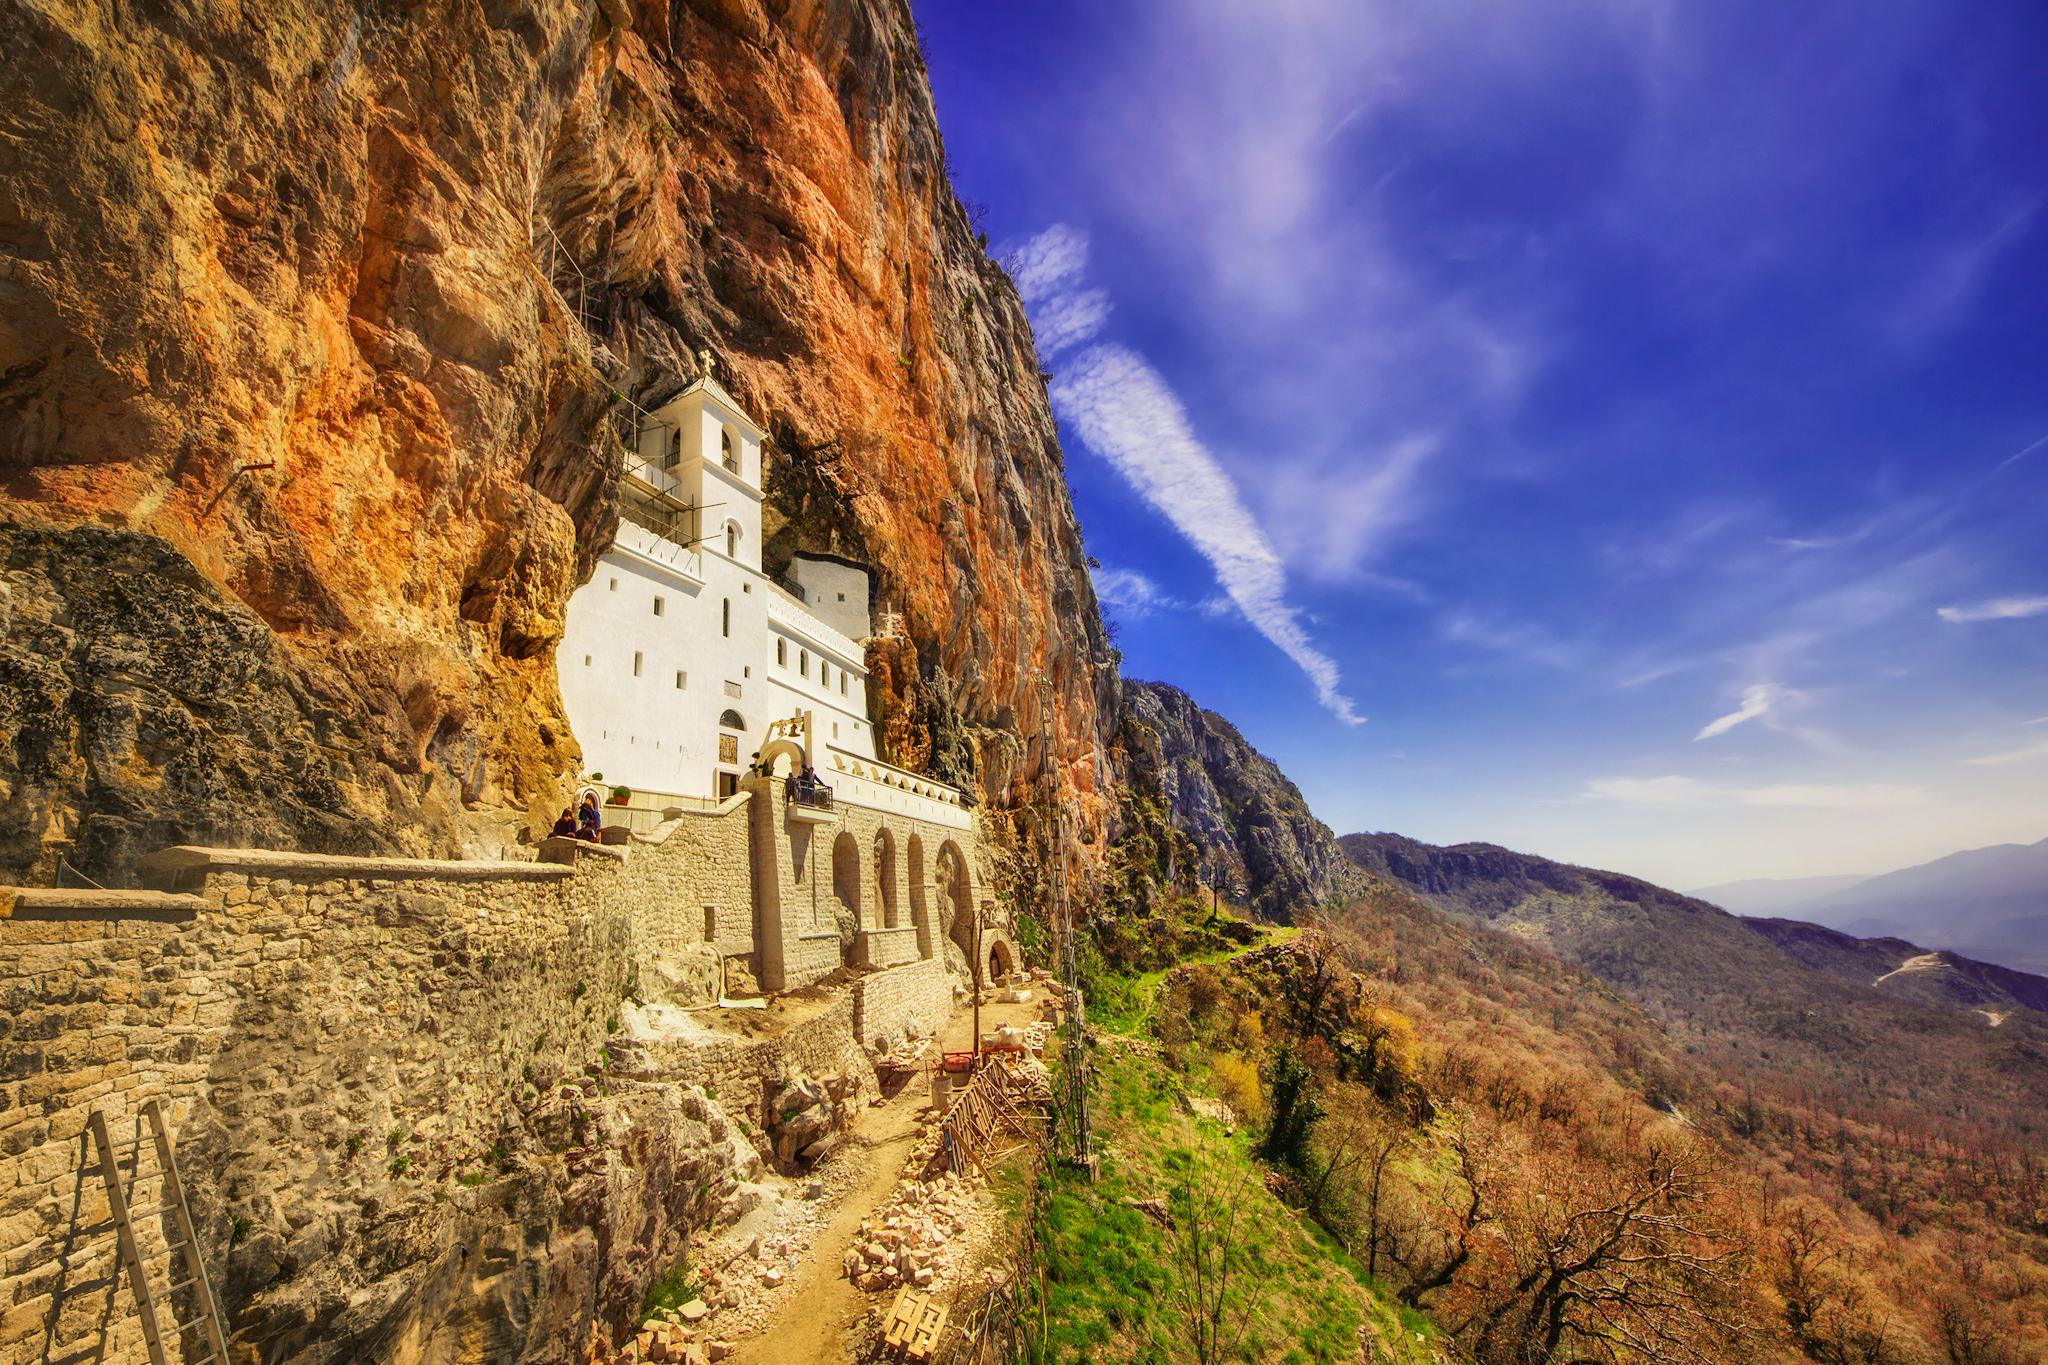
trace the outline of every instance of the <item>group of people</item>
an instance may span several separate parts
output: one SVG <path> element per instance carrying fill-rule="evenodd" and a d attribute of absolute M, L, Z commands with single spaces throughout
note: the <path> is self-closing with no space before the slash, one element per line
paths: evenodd
<path fill-rule="evenodd" d="M 601 808 L 596 791 L 585 791 L 578 805 L 572 808 L 564 808 L 551 830 L 551 836 L 576 838 L 589 842 L 599 842 L 602 825 Z"/>
<path fill-rule="evenodd" d="M 785 795 L 789 801 L 813 802 L 818 792 L 831 790 L 822 784 L 813 768 L 807 765 L 799 772 L 793 768 L 785 780 Z"/>
<path fill-rule="evenodd" d="M 600 842 L 602 824 L 601 807 L 596 790 L 585 790 L 577 806 L 564 808 L 550 831 L 552 837 L 569 837 L 591 842 Z M 820 792 L 829 793 L 831 789 L 821 782 L 813 768 L 807 765 L 799 772 L 793 768 L 785 780 L 785 794 L 790 801 L 814 802 Z"/>

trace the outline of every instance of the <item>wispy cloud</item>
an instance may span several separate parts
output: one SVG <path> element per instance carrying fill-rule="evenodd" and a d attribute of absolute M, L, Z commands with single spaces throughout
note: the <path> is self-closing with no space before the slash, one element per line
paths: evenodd
<path fill-rule="evenodd" d="M 1050 391 L 1055 410 L 1089 448 L 1106 460 L 1209 561 L 1221 586 L 1242 617 L 1307 674 L 1322 705 L 1346 725 L 1364 722 L 1341 687 L 1340 667 L 1312 639 L 1300 611 L 1288 599 L 1285 567 L 1217 458 L 1192 429 L 1185 407 L 1161 374 L 1139 354 L 1111 342 L 1072 348 L 1095 335 L 1108 311 L 1106 298 L 1098 306 L 1084 302 L 1098 292 L 1081 287 L 1088 247 L 1086 235 L 1066 225 L 1055 225 L 1027 241 L 1011 258 L 1013 274 L 1031 312 L 1035 333 L 1043 326 L 1053 330 L 1056 343 L 1050 351 L 1041 337 L 1042 357 L 1062 356 Z M 1118 586 L 1130 593 L 1137 586 L 1127 579 Z"/>
<path fill-rule="evenodd" d="M 2003 597 L 1966 605 L 1941 607 L 1936 612 L 1941 618 L 1952 623 L 1972 623 L 1992 620 L 2017 619 L 2048 613 L 2048 596 L 2029 597 Z"/>
<path fill-rule="evenodd" d="M 1248 622 L 1308 675 L 1323 706 L 1346 725 L 1363 723 L 1350 699 L 1341 691 L 1339 666 L 1313 643 L 1298 610 L 1287 600 L 1285 570 L 1218 462 L 1191 430 L 1184 407 L 1159 374 L 1138 355 L 1120 346 L 1105 344 L 1089 348 L 1064 365 L 1050 392 L 1056 410 L 1088 447 L 1110 462 L 1154 509 L 1166 517 L 1212 565 L 1220 584 Z"/>
<path fill-rule="evenodd" d="M 1238 615 L 1238 608 L 1228 598 L 1219 594 L 1191 600 L 1173 594 L 1143 572 L 1114 566 L 1105 566 L 1094 571 L 1092 577 L 1100 601 L 1127 617 L 1142 617 L 1160 613 L 1191 613 L 1211 618 L 1222 618 Z"/>
<path fill-rule="evenodd" d="M 1715 784 L 1689 777 L 1669 775 L 1650 778 L 1607 777 L 1589 780 L 1583 794 L 1587 798 L 1640 806 L 1661 807 L 1709 805 L 1734 805 L 1769 808 L 1856 811 L 1893 809 L 1923 804 L 1929 796 L 1918 786 L 1887 783 L 1841 784 L 1776 783 L 1749 787 Z"/>
<path fill-rule="evenodd" d="M 1734 711 L 1714 719 L 1700 729 L 1694 737 L 1695 742 L 1706 740 L 1723 734 L 1746 722 L 1764 716 L 1770 711 L 1778 690 L 1770 684 L 1755 684 L 1745 689 L 1740 706 Z"/>
<path fill-rule="evenodd" d="M 1580 649 L 1533 622 L 1494 619 L 1467 610 L 1451 613 L 1441 622 L 1440 631 L 1445 639 L 1473 646 L 1548 668 L 1567 670 L 1579 667 L 1584 660 Z"/>
<path fill-rule="evenodd" d="M 2048 740 L 2006 751 L 1965 759 L 1966 763 L 1977 766 L 2004 766 L 2044 759 L 2048 759 Z"/>

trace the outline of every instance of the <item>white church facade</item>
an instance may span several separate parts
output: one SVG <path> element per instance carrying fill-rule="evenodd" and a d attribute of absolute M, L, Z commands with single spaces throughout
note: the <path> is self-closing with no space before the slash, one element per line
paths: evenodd
<path fill-rule="evenodd" d="M 878 761 L 868 710 L 865 640 L 870 633 L 871 575 L 865 566 L 836 556 L 799 554 L 791 563 L 788 586 L 762 571 L 763 431 L 708 374 L 645 418 L 625 459 L 618 534 L 591 577 L 571 598 L 557 666 L 568 719 L 583 749 L 585 773 L 606 788 L 626 787 L 634 807 L 716 803 L 733 796 L 757 759 L 814 767 L 837 798 L 965 828 L 970 821 L 956 789 Z"/>

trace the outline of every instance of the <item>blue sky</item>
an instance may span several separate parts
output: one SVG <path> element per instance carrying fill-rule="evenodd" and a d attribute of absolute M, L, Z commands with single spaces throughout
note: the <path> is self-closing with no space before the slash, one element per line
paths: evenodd
<path fill-rule="evenodd" d="M 917 7 L 957 190 L 977 202 L 1032 311 L 1081 520 L 1130 675 L 1172 681 L 1238 723 L 1338 830 L 1391 829 L 1438 842 L 1480 838 L 1690 887 L 1738 877 L 1881 871 L 1970 846 L 2048 836 L 2048 80 L 2048 8 L 2033 0 L 1770 3 L 1160 3 L 992 5 L 932 0 Z"/>

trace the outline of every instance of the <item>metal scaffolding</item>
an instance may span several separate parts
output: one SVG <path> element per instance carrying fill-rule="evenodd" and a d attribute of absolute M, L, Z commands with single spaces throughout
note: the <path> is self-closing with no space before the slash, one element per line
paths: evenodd
<path fill-rule="evenodd" d="M 1042 731 L 1042 769 L 1045 780 L 1047 854 L 1050 864 L 1048 884 L 1057 969 L 1063 994 L 1062 1053 L 1066 1097 L 1065 1114 L 1070 1131 L 1073 1159 L 1085 1169 L 1093 1170 L 1085 1007 L 1079 976 L 1077 944 L 1068 887 L 1064 808 L 1060 789 L 1054 718 L 1055 691 L 1050 677 L 1043 680 Z"/>

